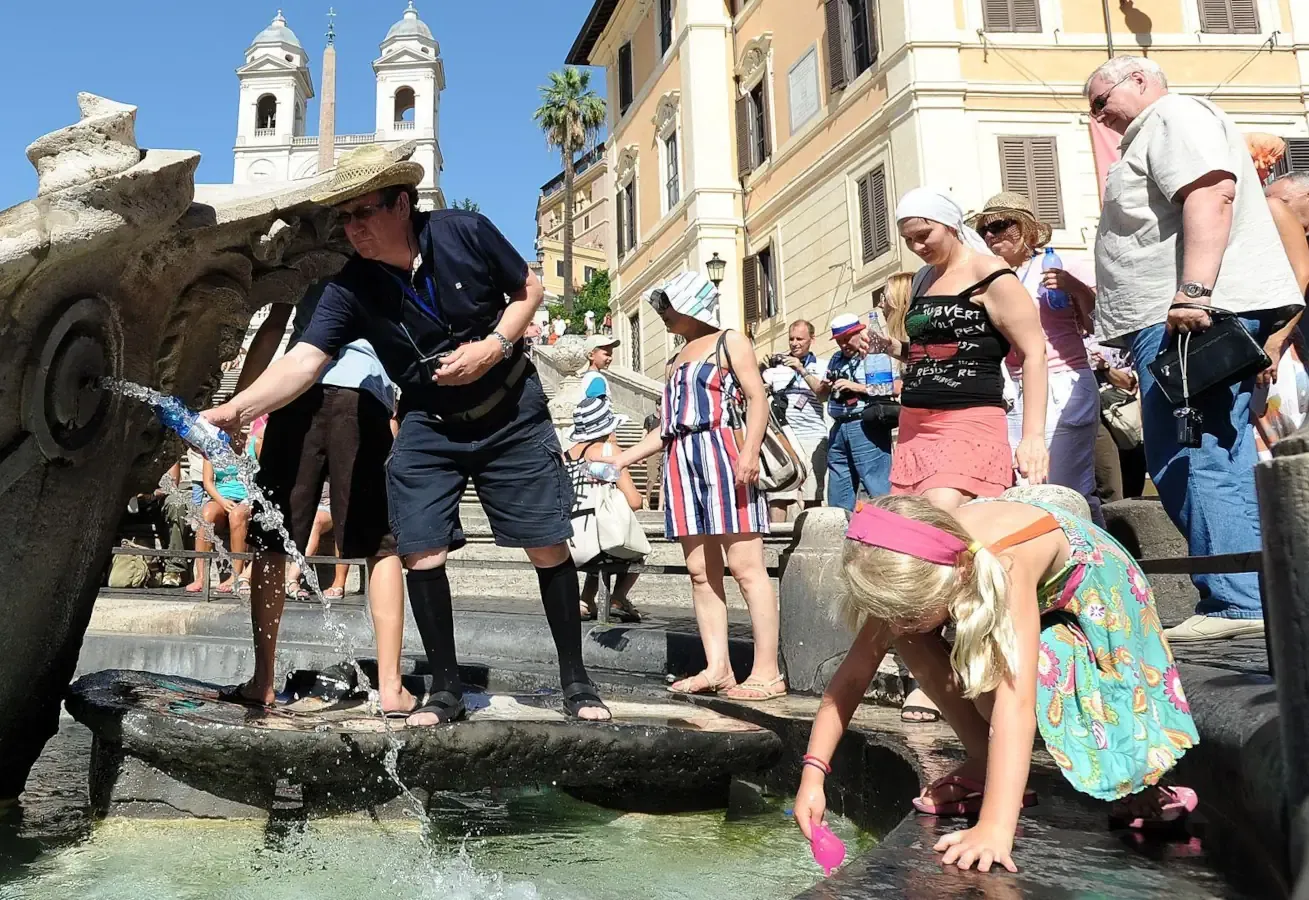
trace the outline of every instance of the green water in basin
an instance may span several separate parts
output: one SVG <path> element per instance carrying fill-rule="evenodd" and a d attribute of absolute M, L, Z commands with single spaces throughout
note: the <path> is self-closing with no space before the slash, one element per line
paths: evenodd
<path fill-rule="evenodd" d="M 208 900 L 416 899 L 425 900 L 663 900 L 670 897 L 693 900 L 791 898 L 822 879 L 807 846 L 782 809 L 790 802 L 769 797 L 740 810 L 664 815 L 622 813 L 585 803 L 552 790 L 518 790 L 442 796 L 435 806 L 429 842 L 424 842 L 416 820 L 375 821 L 360 817 L 277 824 L 192 819 L 165 821 L 112 819 L 92 824 L 86 812 L 85 783 L 89 740 L 81 727 L 67 721 L 33 773 L 20 815 L 0 819 L 0 900 Z M 831 821 L 853 856 L 873 844 L 846 820 Z"/>

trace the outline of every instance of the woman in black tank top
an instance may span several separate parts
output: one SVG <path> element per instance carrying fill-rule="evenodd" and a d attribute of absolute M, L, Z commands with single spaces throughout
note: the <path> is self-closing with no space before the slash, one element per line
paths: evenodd
<path fill-rule="evenodd" d="M 1043 482 L 1048 466 L 1044 437 L 1044 400 L 1046 392 L 1045 341 L 1036 310 L 1014 272 L 988 250 L 980 237 L 965 226 L 958 205 L 940 192 L 919 188 L 903 197 L 896 214 L 905 244 L 927 264 L 914 279 L 910 306 L 906 318 L 907 342 L 888 340 L 888 350 L 905 361 L 900 428 L 892 466 L 892 493 L 922 494 L 938 506 L 949 510 L 975 497 L 997 496 L 1012 484 L 1015 466 L 1031 483 Z M 1024 357 L 1023 382 L 1025 396 L 1042 399 L 1025 406 L 1024 436 L 1015 455 L 1008 445 L 1002 364 L 1013 346 Z"/>

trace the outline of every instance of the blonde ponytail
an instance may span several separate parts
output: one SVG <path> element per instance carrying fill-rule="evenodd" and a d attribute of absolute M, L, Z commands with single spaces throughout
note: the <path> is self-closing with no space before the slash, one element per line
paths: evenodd
<path fill-rule="evenodd" d="M 950 614 L 956 625 L 956 634 L 951 657 L 952 666 L 960 678 L 964 696 L 971 699 L 995 689 L 1001 681 L 1017 672 L 1018 665 L 1016 636 L 1009 611 L 1007 572 L 998 558 L 987 549 L 977 547 L 967 571 L 960 571 L 959 589 L 949 602 Z"/>

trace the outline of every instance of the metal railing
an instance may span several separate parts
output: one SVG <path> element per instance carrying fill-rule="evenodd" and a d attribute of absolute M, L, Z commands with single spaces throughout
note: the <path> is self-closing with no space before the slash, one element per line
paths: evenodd
<path fill-rule="evenodd" d="M 149 558 L 174 559 L 203 559 L 212 562 L 225 559 L 245 561 L 252 561 L 255 554 L 247 552 L 231 552 L 221 555 L 215 551 L 173 550 L 151 548 L 132 545 L 115 547 L 111 550 L 113 556 L 139 556 Z M 369 589 L 366 569 L 368 560 L 361 558 L 347 558 L 316 556 L 306 557 L 306 562 L 312 565 L 357 565 L 365 568 L 361 581 L 366 602 L 369 600 Z M 212 600 L 211 574 L 214 565 L 206 565 L 202 577 L 202 589 L 199 593 L 206 603 Z"/>

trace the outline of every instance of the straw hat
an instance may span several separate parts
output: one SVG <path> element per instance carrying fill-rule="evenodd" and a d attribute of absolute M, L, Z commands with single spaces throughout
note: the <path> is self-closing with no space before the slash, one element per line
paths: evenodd
<path fill-rule="evenodd" d="M 1030 202 L 1025 195 L 1012 191 L 1003 191 L 988 200 L 980 213 L 974 214 L 967 219 L 966 224 L 975 229 L 997 219 L 1012 218 L 1030 223 L 1030 233 L 1035 233 L 1035 246 L 1040 246 L 1049 242 L 1052 236 L 1052 228 L 1038 219 Z"/>
<path fill-rule="evenodd" d="M 323 185 L 321 191 L 311 197 L 312 202 L 331 206 L 335 206 L 364 195 L 393 186 L 417 186 L 425 174 L 421 164 L 404 159 L 397 159 L 391 150 L 380 144 L 368 144 L 343 155 L 332 171 L 330 180 Z"/>

